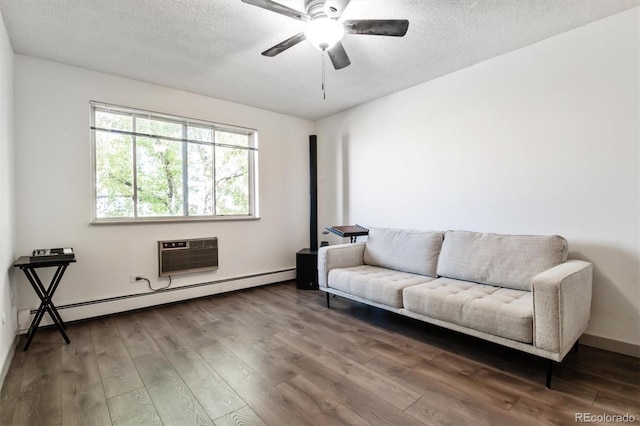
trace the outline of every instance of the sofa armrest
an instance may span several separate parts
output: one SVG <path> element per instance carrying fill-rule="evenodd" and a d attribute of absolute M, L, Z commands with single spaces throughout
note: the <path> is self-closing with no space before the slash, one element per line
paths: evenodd
<path fill-rule="evenodd" d="M 534 347 L 560 354 L 560 359 L 568 352 L 586 328 L 590 318 L 592 291 L 592 276 L 593 268 L 591 263 L 579 260 L 570 260 L 543 272 L 534 277 L 532 281 L 533 306 Z"/>
<path fill-rule="evenodd" d="M 319 287 L 327 287 L 328 274 L 331 269 L 363 265 L 364 263 L 364 257 L 365 241 L 358 243 L 352 243 L 321 247 L 318 252 L 318 277 Z"/>

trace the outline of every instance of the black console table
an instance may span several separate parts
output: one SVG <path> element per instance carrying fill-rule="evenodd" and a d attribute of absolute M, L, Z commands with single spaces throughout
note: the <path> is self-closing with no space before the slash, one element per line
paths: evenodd
<path fill-rule="evenodd" d="M 61 256 L 43 256 L 41 259 L 36 256 L 23 256 L 19 258 L 14 262 L 13 266 L 18 267 L 23 271 L 41 301 L 41 303 L 29 328 L 27 335 L 27 340 L 23 351 L 27 351 L 42 319 L 45 313 L 48 312 L 54 323 L 68 345 L 70 341 L 65 331 L 66 326 L 61 318 L 52 300 L 54 294 L 60 283 L 61 279 L 69 264 L 76 262 L 74 255 L 63 255 Z M 36 271 L 37 268 L 43 268 L 45 267 L 57 267 L 56 271 L 48 287 L 44 286 Z"/>

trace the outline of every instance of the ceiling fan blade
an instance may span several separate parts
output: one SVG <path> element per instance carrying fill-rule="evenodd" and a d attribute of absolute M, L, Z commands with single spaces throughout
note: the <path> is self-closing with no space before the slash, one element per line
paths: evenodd
<path fill-rule="evenodd" d="M 326 0 L 324 6 L 324 11 L 328 17 L 336 19 L 340 17 L 343 12 L 349 4 L 351 0 Z"/>
<path fill-rule="evenodd" d="M 333 65 L 336 70 L 344 68 L 351 64 L 350 60 L 341 42 L 338 42 L 334 47 L 327 51 Z"/>
<path fill-rule="evenodd" d="M 242 2 L 262 8 L 271 11 L 287 16 L 291 18 L 306 22 L 307 22 L 311 19 L 306 13 L 296 10 L 284 5 L 278 3 L 271 0 L 242 0 Z"/>
<path fill-rule="evenodd" d="M 268 49 L 261 54 L 265 56 L 273 57 L 294 46 L 302 41 L 306 39 L 304 33 L 299 33 L 288 39 Z"/>
<path fill-rule="evenodd" d="M 346 20 L 343 24 L 345 29 L 345 33 L 351 34 L 374 35 L 403 37 L 406 33 L 409 25 L 409 20 Z"/>

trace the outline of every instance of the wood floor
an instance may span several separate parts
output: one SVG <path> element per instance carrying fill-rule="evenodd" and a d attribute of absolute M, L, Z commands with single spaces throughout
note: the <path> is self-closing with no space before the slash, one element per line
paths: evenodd
<path fill-rule="evenodd" d="M 1 393 L 0 425 L 127 425 L 131 424 L 200 425 L 357 425 L 576 424 L 576 416 L 631 415 L 640 422 L 640 360 L 584 346 L 556 369 L 552 391 L 544 388 L 545 362 L 537 358 L 347 300 L 332 297 L 332 309 L 326 309 L 324 292 L 296 290 L 294 283 L 284 283 L 69 325 L 71 344 L 66 345 L 55 329 L 40 329 L 27 353 L 19 343 Z"/>

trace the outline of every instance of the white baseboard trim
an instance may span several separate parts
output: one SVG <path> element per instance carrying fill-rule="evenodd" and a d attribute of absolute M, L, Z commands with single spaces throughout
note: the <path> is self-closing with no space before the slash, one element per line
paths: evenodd
<path fill-rule="evenodd" d="M 637 358 L 640 358 L 640 345 L 619 341 L 595 335 L 583 334 L 580 338 L 579 342 L 584 345 L 593 347 L 629 356 Z"/>
<path fill-rule="evenodd" d="M 5 379 L 11 365 L 11 364 L 19 338 L 20 337 L 16 334 L 14 337 L 13 341 L 8 350 L 5 357 L 2 361 L 2 368 L 0 371 L 0 389 L 2 389 Z"/>

